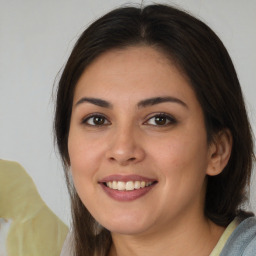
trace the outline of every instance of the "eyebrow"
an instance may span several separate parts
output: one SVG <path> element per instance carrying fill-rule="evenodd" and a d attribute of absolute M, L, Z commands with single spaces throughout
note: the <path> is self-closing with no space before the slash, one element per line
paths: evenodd
<path fill-rule="evenodd" d="M 158 97 L 146 99 L 139 102 L 138 105 L 139 108 L 144 107 L 151 106 L 162 103 L 168 102 L 177 103 L 187 108 L 188 108 L 187 104 L 185 103 L 181 100 L 177 98 L 168 96 L 169 97 Z"/>
<path fill-rule="evenodd" d="M 105 108 L 111 108 L 113 107 L 112 104 L 104 100 L 96 98 L 90 98 L 84 97 L 80 99 L 75 105 L 76 106 L 86 102 L 99 106 Z"/>
<path fill-rule="evenodd" d="M 187 104 L 185 103 L 181 100 L 177 98 L 168 96 L 169 97 L 157 97 L 146 99 L 141 101 L 137 104 L 138 108 L 144 108 L 150 106 L 156 105 L 162 103 L 169 102 L 173 103 L 177 103 L 187 108 L 188 108 Z M 77 106 L 83 103 L 87 102 L 104 108 L 113 108 L 113 105 L 109 102 L 108 101 L 97 98 L 91 98 L 83 97 L 74 105 Z"/>

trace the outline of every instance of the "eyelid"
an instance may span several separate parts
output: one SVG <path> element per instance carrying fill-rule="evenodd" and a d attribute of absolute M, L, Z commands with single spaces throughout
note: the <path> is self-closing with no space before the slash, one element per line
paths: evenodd
<path fill-rule="evenodd" d="M 101 126 L 105 126 L 111 124 L 111 123 L 105 115 L 101 113 L 92 113 L 90 114 L 89 114 L 86 116 L 82 118 L 81 123 L 81 124 L 93 127 L 94 126 L 96 127 L 99 126 L 97 127 Z M 97 125 L 92 125 L 87 123 L 87 122 L 90 118 L 94 118 L 95 117 L 99 117 L 103 118 L 108 122 L 107 124 Z"/>
<path fill-rule="evenodd" d="M 170 125 L 176 124 L 177 123 L 177 119 L 173 117 L 173 115 L 162 112 L 157 112 L 159 113 L 155 113 L 148 115 L 146 121 L 142 124 L 147 124 L 150 119 L 158 117 L 163 117 L 167 119 L 168 119 L 169 122 L 167 124 L 161 125 L 159 125 L 155 124 L 157 125 L 148 124 L 152 126 L 164 127 Z"/>

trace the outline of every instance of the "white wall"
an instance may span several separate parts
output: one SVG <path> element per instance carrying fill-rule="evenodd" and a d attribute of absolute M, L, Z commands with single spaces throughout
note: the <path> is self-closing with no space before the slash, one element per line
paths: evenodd
<path fill-rule="evenodd" d="M 70 218 L 68 197 L 61 165 L 54 149 L 52 131 L 53 108 L 52 91 L 55 76 L 64 63 L 77 37 L 90 22 L 106 11 L 127 2 L 123 0 L 63 0 L 59 1 L 55 0 L 14 0 L 8 1 L 0 0 L 0 148 L 0 158 L 4 159 L 15 160 L 22 164 L 34 180 L 41 195 L 51 209 L 63 220 L 68 224 Z M 182 0 L 178 1 L 155 1 L 179 5 L 197 15 L 215 30 L 229 50 L 237 70 L 245 96 L 253 128 L 256 132 L 256 105 L 255 101 L 256 91 L 255 83 L 256 79 L 255 65 L 256 61 L 256 35 L 255 31 L 256 23 L 256 0 L 243 1 L 239 0 Z M 255 177 L 253 193 L 256 193 L 256 180 Z M 256 200 L 251 196 L 251 202 Z M 256 211 L 256 201 L 253 205 Z"/>

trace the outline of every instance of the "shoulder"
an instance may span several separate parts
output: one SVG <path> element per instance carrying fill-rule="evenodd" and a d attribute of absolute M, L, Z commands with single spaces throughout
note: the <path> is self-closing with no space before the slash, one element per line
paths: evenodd
<path fill-rule="evenodd" d="M 249 217 L 244 220 L 243 219 L 234 231 L 233 231 L 221 253 L 220 256 L 255 256 L 256 248 L 256 217 Z"/>

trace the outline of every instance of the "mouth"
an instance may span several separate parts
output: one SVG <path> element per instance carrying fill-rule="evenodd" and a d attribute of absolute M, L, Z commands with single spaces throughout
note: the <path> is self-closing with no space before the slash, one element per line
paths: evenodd
<path fill-rule="evenodd" d="M 132 191 L 145 188 L 146 187 L 153 186 L 151 185 L 156 184 L 156 181 L 130 181 L 126 182 L 122 181 L 117 181 L 113 180 L 115 181 L 110 181 L 102 183 L 105 184 L 103 185 L 111 189 L 121 191 Z"/>
<path fill-rule="evenodd" d="M 153 189 L 158 182 L 157 180 L 152 179 L 143 177 L 136 175 L 129 175 L 125 176 L 121 175 L 112 175 L 108 177 L 107 177 L 100 181 L 99 182 L 99 183 L 108 196 L 118 201 L 131 201 L 139 198 L 145 195 L 151 190 Z"/>

